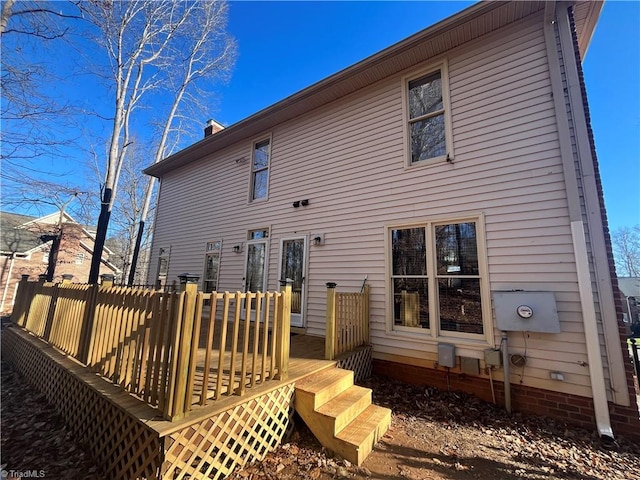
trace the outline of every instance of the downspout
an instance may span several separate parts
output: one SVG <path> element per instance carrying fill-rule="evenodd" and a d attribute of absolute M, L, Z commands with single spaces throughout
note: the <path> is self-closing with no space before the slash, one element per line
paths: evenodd
<path fill-rule="evenodd" d="M 502 346 L 501 344 L 503 359 L 503 365 L 504 387 L 504 394 L 505 408 L 508 414 L 512 413 L 511 400 L 510 377 L 509 359 L 508 348 L 508 332 L 504 331 L 502 333 Z"/>
<path fill-rule="evenodd" d="M 556 27 L 561 33 L 567 34 L 568 20 L 566 13 L 560 19 L 556 14 L 556 2 L 548 2 L 545 7 L 544 34 L 550 73 L 559 139 L 571 226 L 572 240 L 575 257 L 581 306 L 589 366 L 589 372 L 597 429 L 600 437 L 613 439 L 613 432 L 611 427 L 598 333 L 588 256 L 580 200 L 569 127 L 569 120 L 565 102 L 565 97 L 556 42 Z M 566 63 L 575 59 L 573 49 L 568 53 L 566 43 L 561 40 L 561 49 Z M 561 11 L 566 11 L 568 4 L 560 4 L 557 8 Z M 559 21 L 567 23 L 560 28 Z"/>
<path fill-rule="evenodd" d="M 4 312 L 4 308 L 7 294 L 9 286 L 13 268 L 15 257 L 15 252 L 12 252 L 10 258 L 9 268 L 4 287 L 4 289 L 2 297 L 2 301 L 0 307 L 0 311 Z"/>
<path fill-rule="evenodd" d="M 571 226 L 572 236 L 576 260 L 577 271 L 587 350 L 596 423 L 599 435 L 604 438 L 615 439 L 611 427 L 602 362 L 594 302 L 584 229 L 582 221 L 572 221 Z"/>

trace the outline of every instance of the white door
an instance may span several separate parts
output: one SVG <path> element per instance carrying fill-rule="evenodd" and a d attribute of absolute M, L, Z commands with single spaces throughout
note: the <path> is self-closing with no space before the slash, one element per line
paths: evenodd
<path fill-rule="evenodd" d="M 306 237 L 296 237 L 281 240 L 280 257 L 280 265 L 279 278 L 282 280 L 289 279 L 293 281 L 292 286 L 292 295 L 291 326 L 298 327 L 304 327 L 305 296 L 306 257 L 307 241 Z"/>

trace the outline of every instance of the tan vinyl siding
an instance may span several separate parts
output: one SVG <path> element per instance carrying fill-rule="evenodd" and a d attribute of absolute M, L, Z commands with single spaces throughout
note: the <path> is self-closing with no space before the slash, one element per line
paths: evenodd
<path fill-rule="evenodd" d="M 371 288 L 371 330 L 376 358 L 409 357 L 433 367 L 437 345 L 423 337 L 388 331 L 384 240 L 385 225 L 484 213 L 490 290 L 528 289 L 555 292 L 562 328 L 560 334 L 509 334 L 510 352 L 527 354 L 529 361 L 522 378 L 524 384 L 590 396 L 586 353 L 566 196 L 541 20 L 539 16 L 448 54 L 452 127 L 455 156 L 453 164 L 443 162 L 405 168 L 401 76 L 413 73 L 409 70 L 262 133 L 272 137 L 268 202 L 248 203 L 250 161 L 235 163 L 241 156 L 250 159 L 252 138 L 164 176 L 154 246 L 172 245 L 170 277 L 183 272 L 202 273 L 205 243 L 212 238 L 223 239 L 219 283 L 221 290 L 236 290 L 242 287 L 244 254 L 233 253 L 232 246 L 246 241 L 246 230 L 270 226 L 269 255 L 269 289 L 277 288 L 280 239 L 296 235 L 325 234 L 325 245 L 310 245 L 307 278 L 307 334 L 324 335 L 326 281 L 338 282 L 338 290 L 358 292 L 366 275 Z M 456 354 L 481 358 L 486 344 L 462 343 Z M 549 370 L 566 372 L 566 382 L 549 381 Z M 291 202 L 309 198 L 309 206 L 294 209 Z M 495 345 L 499 344 L 501 332 L 494 331 Z M 520 381 L 521 371 L 515 370 L 513 380 Z"/>

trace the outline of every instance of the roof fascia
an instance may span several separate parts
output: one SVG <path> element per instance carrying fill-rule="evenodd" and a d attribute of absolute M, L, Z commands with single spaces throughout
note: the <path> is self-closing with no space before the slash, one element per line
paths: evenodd
<path fill-rule="evenodd" d="M 605 1 L 588 0 L 590 1 L 581 1 L 575 2 L 574 9 L 587 9 L 586 17 L 578 34 L 578 42 L 581 58 L 583 62 L 589 47 Z"/>

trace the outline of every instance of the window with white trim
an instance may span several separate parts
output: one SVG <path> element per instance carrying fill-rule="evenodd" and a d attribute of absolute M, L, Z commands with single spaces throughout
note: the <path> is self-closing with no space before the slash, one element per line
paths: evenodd
<path fill-rule="evenodd" d="M 221 248 L 222 242 L 220 241 L 213 241 L 208 243 L 207 241 L 205 253 L 205 262 L 203 280 L 203 292 L 206 293 L 217 291 L 218 285 L 219 272 Z"/>
<path fill-rule="evenodd" d="M 482 243 L 479 217 L 461 220 L 430 222 L 388 228 L 390 272 L 390 284 L 392 303 L 393 330 L 402 331 L 418 331 L 430 333 L 432 337 L 459 337 L 478 338 L 490 330 L 487 323 L 489 319 L 485 312 L 488 290 L 484 258 L 479 248 Z"/>
<path fill-rule="evenodd" d="M 76 253 L 75 263 L 76 265 L 80 265 L 84 264 L 85 256 L 85 254 L 83 253 L 78 253 L 77 255 Z"/>
<path fill-rule="evenodd" d="M 256 142 L 253 146 L 251 168 L 251 200 L 267 199 L 268 190 L 270 149 L 270 139 L 269 138 Z"/>
<path fill-rule="evenodd" d="M 446 62 L 439 67 L 418 75 L 410 77 L 405 77 L 404 89 L 405 93 L 404 97 L 406 117 L 405 129 L 408 142 L 408 165 L 414 165 L 438 159 L 446 159 L 452 157 L 449 120 L 449 107 L 447 73 Z"/>

